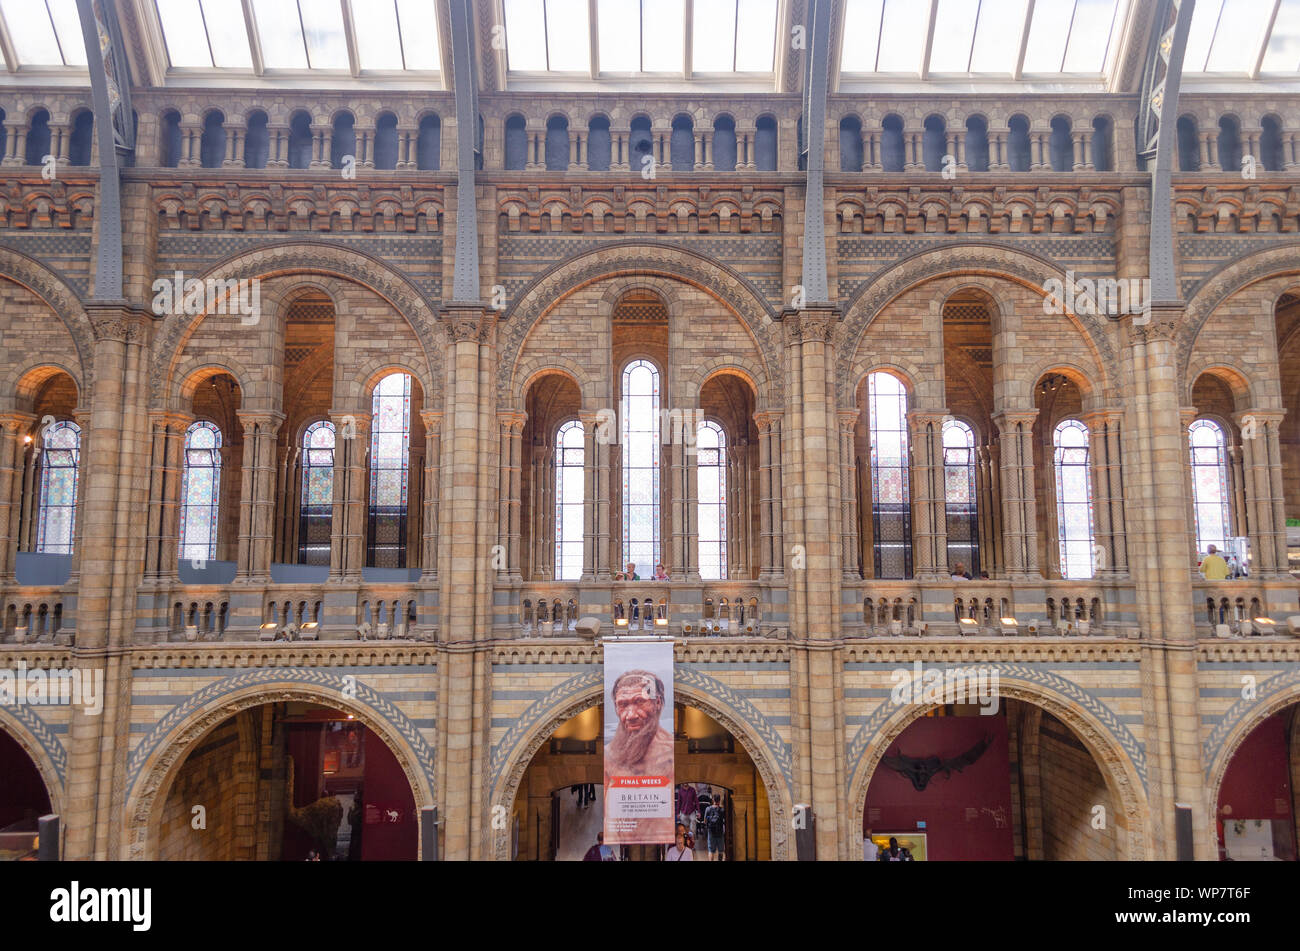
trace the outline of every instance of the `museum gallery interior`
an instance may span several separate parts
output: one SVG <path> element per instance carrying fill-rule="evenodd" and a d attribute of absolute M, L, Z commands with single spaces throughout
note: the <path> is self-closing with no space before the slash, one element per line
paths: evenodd
<path fill-rule="evenodd" d="M 1296 860 L 1300 797 L 1300 0 L 556 0 L 0 0 L 0 858 L 218 860 L 854 860 L 890 855 L 890 837 L 914 860 Z"/>

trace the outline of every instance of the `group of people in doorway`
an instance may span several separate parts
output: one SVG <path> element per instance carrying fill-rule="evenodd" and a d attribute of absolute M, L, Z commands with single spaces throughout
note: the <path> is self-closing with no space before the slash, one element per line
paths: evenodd
<path fill-rule="evenodd" d="M 638 581 L 642 580 L 636 569 L 636 563 L 629 562 L 623 571 L 615 573 L 613 581 Z M 663 563 L 658 563 L 650 580 L 658 582 L 664 582 L 672 580 Z"/>
<path fill-rule="evenodd" d="M 890 837 L 888 847 L 882 850 L 874 842 L 872 836 L 872 830 L 868 829 L 864 835 L 863 846 L 863 855 L 864 861 L 873 862 L 910 862 L 916 860 L 907 848 L 900 846 L 896 837 Z"/>
<path fill-rule="evenodd" d="M 724 861 L 726 854 L 726 806 L 724 794 L 705 785 L 703 793 L 692 783 L 678 785 L 676 793 L 677 820 L 674 841 L 664 852 L 664 861 L 694 861 L 698 843 L 705 846 L 705 861 Z M 584 855 L 584 861 L 621 861 L 620 850 L 604 844 L 603 833 L 598 833 L 596 842 Z"/>

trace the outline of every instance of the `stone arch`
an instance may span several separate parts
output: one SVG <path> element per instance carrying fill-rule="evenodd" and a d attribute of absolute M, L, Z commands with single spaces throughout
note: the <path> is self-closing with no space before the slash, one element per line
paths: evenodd
<path fill-rule="evenodd" d="M 737 354 L 713 358 L 701 365 L 691 377 L 684 381 L 687 393 L 692 395 L 697 403 L 704 386 L 716 376 L 729 375 L 737 377 L 746 383 L 754 397 L 755 412 L 762 412 L 768 408 L 767 393 L 767 382 L 760 368 L 754 367 Z"/>
<path fill-rule="evenodd" d="M 1243 410 L 1249 408 L 1265 408 L 1264 396 L 1271 389 L 1257 378 L 1255 373 L 1234 356 L 1221 354 L 1204 357 L 1189 366 L 1184 384 L 1185 390 L 1182 405 L 1187 406 L 1195 405 L 1192 396 L 1196 382 L 1207 374 L 1221 380 L 1231 391 L 1236 408 Z M 1277 402 L 1277 408 L 1281 408 L 1280 401 L 1275 398 L 1267 402 Z"/>
<path fill-rule="evenodd" d="M 380 357 L 370 361 L 358 370 L 350 382 L 352 392 L 334 397 L 334 403 L 341 408 L 346 403 L 360 407 L 368 413 L 370 409 L 368 402 L 373 393 L 373 389 L 383 377 L 394 372 L 402 372 L 411 375 L 420 386 L 423 398 L 422 410 L 430 410 L 432 393 L 430 386 L 432 382 L 428 377 L 426 372 L 412 366 L 406 361 L 385 357 Z"/>
<path fill-rule="evenodd" d="M 645 283 L 648 278 L 663 278 L 689 284 L 710 294 L 739 319 L 754 341 L 764 361 L 764 372 L 775 392 L 768 399 L 779 402 L 778 394 L 783 388 L 781 354 L 770 326 L 777 313 L 750 281 L 724 264 L 688 249 L 661 242 L 628 242 L 579 252 L 532 281 L 505 311 L 500 328 L 500 369 L 497 382 L 497 407 L 507 409 L 517 364 L 529 332 L 546 313 L 574 292 L 594 282 L 626 277 Z M 666 299 L 672 316 L 674 303 Z"/>
<path fill-rule="evenodd" d="M 1073 683 L 1053 674 L 1001 664 L 998 691 L 1000 697 L 1021 700 L 1049 712 L 1072 730 L 1087 748 L 1126 820 L 1127 837 L 1120 841 L 1123 858 L 1140 861 L 1148 854 L 1145 750 L 1110 709 Z M 849 780 L 847 800 L 851 809 L 843 846 L 849 855 L 860 854 L 861 827 L 869 784 L 887 749 L 909 725 L 933 708 L 933 704 L 894 704 L 886 701 L 867 719 L 849 745 L 847 761 Z"/>
<path fill-rule="evenodd" d="M 526 399 L 529 391 L 533 385 L 547 375 L 557 375 L 566 377 L 578 388 L 583 407 L 594 407 L 601 401 L 595 388 L 596 384 L 576 362 L 564 357 L 549 356 L 535 361 L 525 360 L 520 366 L 523 376 L 522 382 L 515 396 L 515 409 L 520 412 L 526 412 Z"/>
<path fill-rule="evenodd" d="M 853 362 L 867 326 L 894 300 L 905 292 L 935 277 L 963 275 L 980 275 L 1011 282 L 1045 299 L 1048 295 L 1045 282 L 1053 279 L 1064 282 L 1066 273 L 1053 262 L 1026 251 L 988 243 L 970 243 L 956 246 L 919 251 L 896 262 L 859 287 L 848 299 L 843 320 L 836 337 L 836 392 L 838 405 L 847 406 L 853 396 L 848 390 Z M 1118 379 L 1118 361 L 1106 325 L 1108 319 L 1097 315 L 1067 313 L 1093 354 L 1101 377 L 1100 390 L 1109 392 L 1109 380 Z"/>
<path fill-rule="evenodd" d="M 246 400 L 256 378 L 250 370 L 234 359 L 227 357 L 223 360 L 205 360 L 195 357 L 177 365 L 174 385 L 168 399 L 166 408 L 173 411 L 182 410 L 188 401 L 192 399 L 197 388 L 203 381 L 221 373 L 229 374 L 235 381 Z"/>
<path fill-rule="evenodd" d="M 786 817 L 793 814 L 788 748 L 766 721 L 760 724 L 764 736 L 750 722 L 753 717 L 736 709 L 736 700 L 748 706 L 748 702 L 711 677 L 685 670 L 678 664 L 673 695 L 710 716 L 737 738 L 754 763 L 764 784 L 770 805 L 772 859 L 782 861 L 792 858 Z M 514 728 L 504 736 L 492 753 L 493 802 L 513 806 L 519 785 L 536 752 L 565 721 L 602 701 L 604 688 L 603 669 L 598 667 L 559 685 L 522 716 Z M 509 834 L 496 833 L 486 852 L 499 860 L 509 860 Z M 689 673 L 698 683 L 683 683 L 683 673 Z M 785 748 L 780 753 L 772 749 L 773 739 Z"/>
<path fill-rule="evenodd" d="M 845 410 L 853 408 L 866 409 L 866 403 L 859 407 L 856 401 L 858 392 L 872 373 L 883 372 L 896 377 L 903 383 L 909 402 L 910 409 L 921 408 L 913 404 L 917 399 L 919 383 L 924 379 L 924 371 L 910 361 L 897 359 L 893 362 L 875 362 L 863 369 L 861 373 L 854 374 L 853 384 L 848 403 L 840 404 Z"/>
<path fill-rule="evenodd" d="M 1079 388 L 1083 406 L 1083 412 L 1088 412 L 1095 402 L 1099 406 L 1100 394 L 1099 387 L 1093 379 L 1091 370 L 1069 360 L 1064 360 L 1052 354 L 1033 365 L 1017 380 L 1007 381 L 1018 390 L 1019 399 L 1008 397 L 1008 405 L 1004 409 L 1022 408 L 1028 409 L 1034 406 L 1034 389 L 1038 382 L 1047 374 L 1056 373 L 1066 377 Z"/>
<path fill-rule="evenodd" d="M 94 343 L 97 335 L 94 326 L 85 311 L 81 297 L 61 273 L 20 252 L 0 247 L 0 278 L 7 279 L 25 288 L 44 302 L 69 331 L 76 349 L 80 365 L 78 371 L 71 374 L 83 393 L 89 393 L 94 383 L 93 365 Z"/>
<path fill-rule="evenodd" d="M 1281 279 L 1268 289 L 1270 314 L 1274 313 L 1278 297 L 1297 284 L 1295 275 L 1299 274 L 1300 242 L 1288 243 L 1234 258 L 1210 273 L 1192 289 L 1176 336 L 1179 373 L 1182 379 L 1187 380 L 1189 362 L 1201 330 L 1220 305 L 1237 293 L 1250 285 L 1275 278 Z"/>
<path fill-rule="evenodd" d="M 1208 736 L 1203 741 L 1203 758 L 1206 780 L 1207 807 L 1211 815 L 1215 815 L 1219 792 L 1231 760 L 1241 745 L 1253 730 L 1274 714 L 1300 702 L 1300 668 L 1275 675 L 1258 686 L 1255 700 L 1238 699 L 1218 720 Z"/>
<path fill-rule="evenodd" d="M 129 754 L 127 768 L 127 837 L 125 859 L 157 859 L 157 826 L 168 790 L 189 753 L 208 732 L 241 711 L 275 702 L 298 701 L 317 703 L 349 713 L 379 736 L 397 759 L 410 786 L 417 809 L 435 803 L 434 753 L 413 723 L 382 694 L 358 680 L 317 668 L 276 669 L 264 668 L 228 677 L 208 685 L 168 712 Z M 356 696 L 349 699 L 345 694 L 345 686 Z"/>
<path fill-rule="evenodd" d="M 0 730 L 15 740 L 36 767 L 50 800 L 52 814 L 63 815 L 64 781 L 67 764 L 67 752 L 58 738 L 29 705 L 0 705 Z"/>
<path fill-rule="evenodd" d="M 421 376 L 431 382 L 441 381 L 443 375 L 441 337 L 437 332 L 437 306 L 408 276 L 366 253 L 327 242 L 304 241 L 292 244 L 265 246 L 232 254 L 197 277 L 201 280 L 251 280 L 286 275 L 323 275 L 356 283 L 385 299 L 409 323 L 421 345 L 428 369 Z M 172 377 L 184 345 L 207 315 L 172 314 L 167 316 L 155 337 L 151 355 L 150 395 L 152 404 L 157 405 L 168 379 Z"/>
<path fill-rule="evenodd" d="M 19 365 L 0 382 L 0 406 L 8 404 L 16 407 L 25 402 L 29 404 L 36 396 L 40 385 L 59 373 L 66 374 L 73 382 L 77 389 L 77 402 L 79 406 L 83 404 L 87 397 L 79 377 L 79 369 L 56 361 L 37 357 Z"/>

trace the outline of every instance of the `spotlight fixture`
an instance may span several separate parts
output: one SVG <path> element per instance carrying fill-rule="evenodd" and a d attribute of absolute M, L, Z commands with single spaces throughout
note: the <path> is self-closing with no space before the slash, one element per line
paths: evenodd
<path fill-rule="evenodd" d="M 1275 633 L 1277 622 L 1271 618 L 1265 617 L 1257 617 L 1253 619 L 1255 629 L 1257 634 L 1262 635 L 1271 635 Z"/>
<path fill-rule="evenodd" d="M 264 641 L 271 641 L 275 640 L 279 625 L 273 621 L 260 625 L 259 630 L 259 640 Z"/>
<path fill-rule="evenodd" d="M 1018 622 L 1016 618 L 1012 617 L 1000 617 L 1001 634 L 1015 636 L 1018 632 Z"/>
<path fill-rule="evenodd" d="M 1292 615 L 1287 618 L 1288 629 L 1292 635 L 1300 636 L 1300 615 Z"/>
<path fill-rule="evenodd" d="M 968 617 L 959 618 L 959 630 L 962 635 L 976 634 L 979 630 L 979 623 L 976 619 Z"/>
<path fill-rule="evenodd" d="M 1039 392 L 1043 395 L 1054 393 L 1058 390 L 1063 389 L 1070 384 L 1069 378 L 1059 374 L 1050 374 L 1039 383 Z"/>

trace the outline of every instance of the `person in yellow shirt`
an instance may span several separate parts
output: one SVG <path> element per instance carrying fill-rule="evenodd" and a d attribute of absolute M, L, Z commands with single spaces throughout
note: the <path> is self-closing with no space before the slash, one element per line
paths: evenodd
<path fill-rule="evenodd" d="M 1228 564 L 1223 557 L 1217 554 L 1217 547 L 1212 544 L 1207 547 L 1207 553 L 1200 566 L 1202 574 L 1206 580 L 1224 580 L 1228 578 L 1229 572 Z"/>

